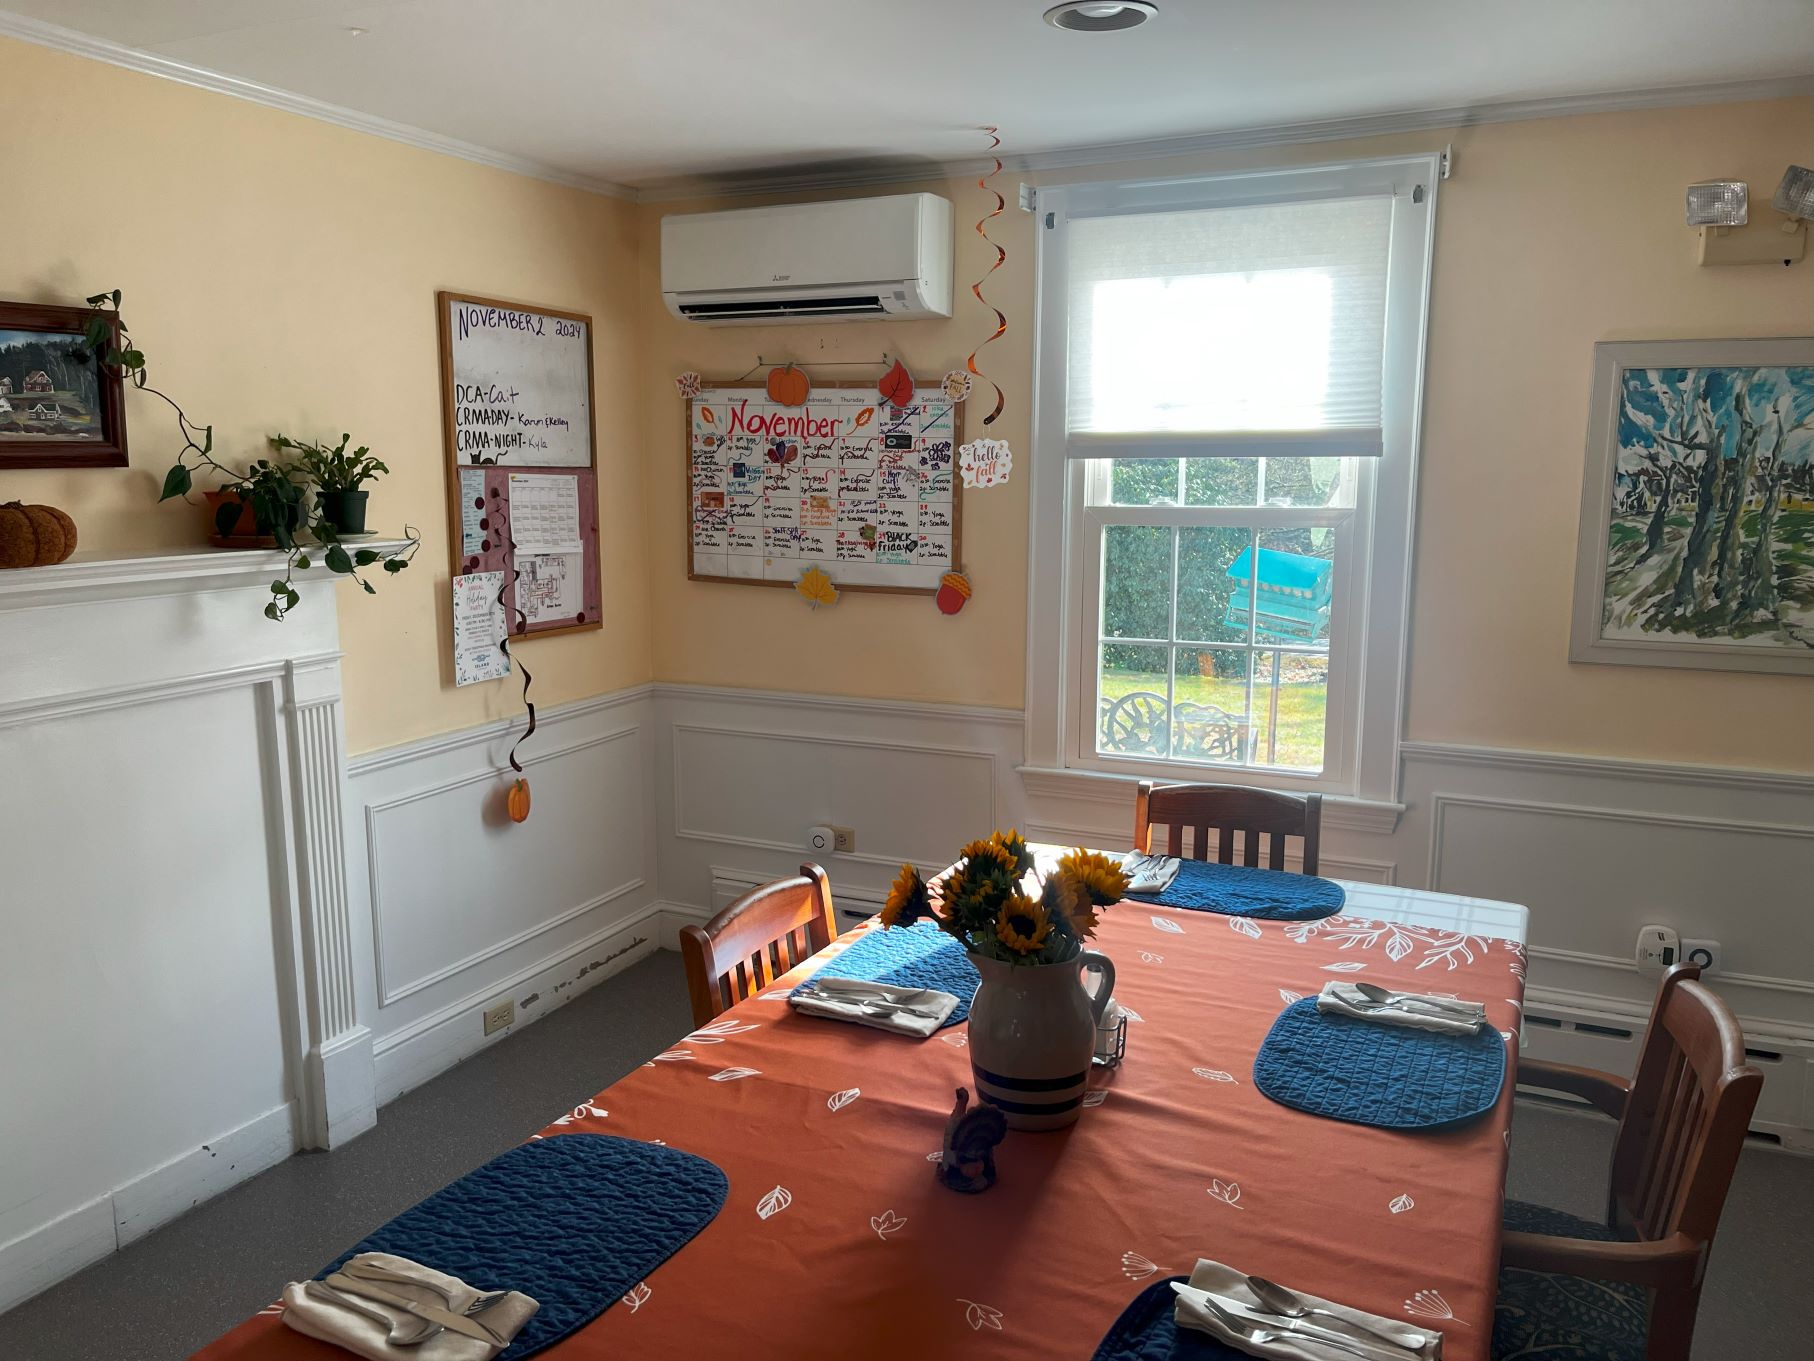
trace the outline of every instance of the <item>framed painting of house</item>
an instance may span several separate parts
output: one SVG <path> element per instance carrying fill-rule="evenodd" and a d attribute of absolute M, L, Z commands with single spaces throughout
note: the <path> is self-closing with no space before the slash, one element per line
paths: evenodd
<path fill-rule="evenodd" d="M 1814 674 L 1814 337 L 1797 338 L 1604 343 L 1597 346 L 1578 553 L 1571 661 Z"/>
<path fill-rule="evenodd" d="M 122 381 L 117 372 L 106 372 L 87 348 L 85 332 L 92 313 L 88 308 L 0 302 L 0 473 L 11 468 L 76 467 L 116 467 L 128 464 Z"/>

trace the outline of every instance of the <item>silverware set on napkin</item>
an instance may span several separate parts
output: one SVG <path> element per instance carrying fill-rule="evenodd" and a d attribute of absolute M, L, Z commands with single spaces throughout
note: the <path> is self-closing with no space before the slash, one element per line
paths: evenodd
<path fill-rule="evenodd" d="M 1179 858 L 1131 850 L 1121 855 L 1120 859 L 1122 868 L 1129 878 L 1129 892 L 1142 894 L 1155 894 L 1165 891 L 1175 880 L 1183 863 Z"/>
<path fill-rule="evenodd" d="M 1325 984 L 1315 1003 L 1319 1012 L 1437 1032 L 1463 1035 L 1478 1033 L 1486 1024 L 1485 1008 L 1482 1004 L 1428 994 L 1399 992 L 1366 982 L 1332 981 Z"/>
<path fill-rule="evenodd" d="M 484 1292 L 456 1313 L 452 1294 L 427 1280 L 354 1260 L 323 1280 L 304 1283 L 304 1291 L 313 1298 L 352 1310 L 387 1328 L 387 1340 L 396 1347 L 416 1347 L 444 1331 L 454 1331 L 501 1348 L 511 1340 L 498 1334 L 477 1317 L 511 1293 L 505 1290 Z M 418 1288 L 441 1297 L 442 1306 L 426 1305 L 390 1287 Z M 360 1303 L 364 1299 L 400 1310 L 415 1322 L 411 1323 Z"/>
<path fill-rule="evenodd" d="M 1359 1357 L 1366 1361 L 1440 1361 L 1441 1335 L 1296 1292 L 1263 1277 L 1239 1274 L 1235 1269 L 1204 1259 L 1192 1274 L 1191 1283 L 1173 1282 L 1176 1297 L 1175 1322 L 1207 1332 L 1251 1354 L 1266 1357 Z"/>

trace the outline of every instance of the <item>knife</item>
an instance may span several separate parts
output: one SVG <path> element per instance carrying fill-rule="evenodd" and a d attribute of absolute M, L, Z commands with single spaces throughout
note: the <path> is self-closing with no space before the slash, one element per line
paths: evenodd
<path fill-rule="evenodd" d="M 325 1278 L 325 1284 L 344 1293 L 356 1295 L 399 1309 L 416 1317 L 496 1347 L 507 1345 L 508 1341 L 477 1321 L 442 1308 L 422 1304 L 386 1289 L 368 1280 L 338 1272 Z"/>
<path fill-rule="evenodd" d="M 1208 1312 L 1218 1311 L 1242 1328 L 1259 1329 L 1300 1337 L 1307 1343 L 1318 1343 L 1362 1356 L 1395 1356 L 1410 1359 L 1430 1355 L 1421 1347 L 1408 1346 L 1374 1333 L 1361 1337 L 1271 1312 L 1244 1302 L 1180 1282 L 1172 1282 L 1172 1289 L 1176 1295 Z"/>

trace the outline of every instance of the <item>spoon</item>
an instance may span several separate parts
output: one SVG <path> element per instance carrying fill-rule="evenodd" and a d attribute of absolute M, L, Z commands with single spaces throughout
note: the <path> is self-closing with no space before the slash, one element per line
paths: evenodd
<path fill-rule="evenodd" d="M 1335 1311 L 1307 1304 L 1291 1291 L 1265 1278 L 1249 1275 L 1245 1281 L 1263 1309 L 1286 1318 L 1303 1319 L 1315 1315 L 1326 1317 L 1397 1347 L 1420 1351 L 1427 1341 L 1422 1335 L 1377 1328 Z"/>
<path fill-rule="evenodd" d="M 1420 995 L 1401 994 L 1371 983 L 1356 981 L 1353 985 L 1366 999 L 1381 1005 L 1408 1007 L 1424 1007 L 1432 1010 L 1478 1019 L 1482 1012 L 1473 1004 Z"/>

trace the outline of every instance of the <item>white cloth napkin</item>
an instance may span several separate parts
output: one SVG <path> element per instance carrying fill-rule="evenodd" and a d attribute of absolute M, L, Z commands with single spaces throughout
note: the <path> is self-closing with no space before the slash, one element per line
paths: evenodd
<path fill-rule="evenodd" d="M 794 1008 L 806 1014 L 847 1021 L 922 1038 L 931 1036 L 960 1004 L 957 996 L 933 989 L 904 988 L 883 983 L 818 975 L 809 980 L 806 991 L 797 992 L 788 999 Z"/>
<path fill-rule="evenodd" d="M 305 1293 L 304 1282 L 294 1282 L 284 1288 L 282 1322 L 292 1329 L 374 1361 L 489 1361 L 501 1351 L 539 1309 L 539 1301 L 514 1291 L 475 1317 L 506 1340 L 497 1346 L 447 1329 L 414 1346 L 397 1346 L 388 1341 L 388 1328 L 352 1309 Z M 449 1307 L 453 1313 L 463 1313 L 483 1292 L 458 1279 L 397 1255 L 362 1252 L 347 1264 L 363 1262 L 431 1284 L 417 1286 L 375 1281 L 384 1291 L 437 1308 Z M 417 1317 L 399 1308 L 358 1295 L 358 1306 L 399 1322 L 415 1323 Z"/>
<path fill-rule="evenodd" d="M 1283 1319 L 1262 1309 L 1240 1271 L 1210 1259 L 1199 1259 L 1190 1277 L 1189 1286 L 1216 1296 L 1219 1304 L 1240 1322 L 1278 1334 L 1264 1344 L 1233 1330 L 1181 1293 L 1173 1309 L 1176 1326 L 1204 1332 L 1247 1355 L 1289 1361 L 1355 1361 L 1358 1356 L 1379 1361 L 1439 1361 L 1443 1336 L 1395 1319 L 1389 1319 L 1296 1290 L 1292 1292 L 1307 1306 L 1339 1315 L 1349 1326 L 1318 1312 L 1299 1320 Z M 1355 1350 L 1307 1335 L 1319 1331 L 1337 1334 Z M 1403 1345 L 1395 1345 L 1386 1338 L 1401 1338 Z"/>
<path fill-rule="evenodd" d="M 1121 857 L 1122 868 L 1129 878 L 1129 893 L 1155 895 L 1163 892 L 1171 886 L 1180 871 L 1182 860 L 1178 858 L 1130 851 Z"/>
<path fill-rule="evenodd" d="M 1345 1016 L 1382 1025 L 1397 1026 L 1455 1035 L 1472 1035 L 1486 1025 L 1485 1006 L 1415 993 L 1395 993 L 1392 1003 L 1377 1002 L 1367 997 L 1352 983 L 1332 981 L 1325 984 L 1315 1003 L 1319 1012 Z"/>

